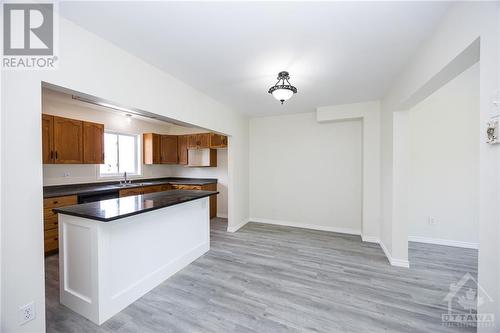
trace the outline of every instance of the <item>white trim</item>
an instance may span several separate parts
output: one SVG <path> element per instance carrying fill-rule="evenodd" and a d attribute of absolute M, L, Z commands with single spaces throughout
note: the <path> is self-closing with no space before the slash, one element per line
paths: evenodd
<path fill-rule="evenodd" d="M 379 237 L 375 236 L 373 236 L 363 235 L 362 233 L 361 237 L 363 242 L 367 242 L 380 244 L 380 240 Z"/>
<path fill-rule="evenodd" d="M 356 235 L 361 235 L 361 231 L 356 229 L 336 227 L 327 226 L 311 224 L 307 224 L 298 222 L 286 221 L 263 218 L 250 217 L 252 218 L 248 219 L 252 222 L 256 222 L 261 223 L 278 225 L 294 227 L 332 232 L 347 234 Z"/>
<path fill-rule="evenodd" d="M 408 241 L 415 242 L 423 243 L 440 245 L 456 247 L 474 249 L 479 249 L 479 243 L 466 242 L 462 241 L 449 240 L 445 239 L 432 238 L 417 236 L 408 236 Z"/>
<path fill-rule="evenodd" d="M 227 213 L 217 213 L 217 217 L 219 218 L 223 218 L 227 219 L 228 217 Z"/>
<path fill-rule="evenodd" d="M 235 226 L 232 226 L 228 225 L 227 232 L 235 232 L 237 231 L 249 222 L 249 218 L 245 219 L 239 224 Z"/>
<path fill-rule="evenodd" d="M 393 266 L 407 268 L 409 268 L 409 261 L 404 259 L 402 259 L 392 258 L 392 257 L 390 253 L 382 241 L 379 242 L 379 243 L 390 264 Z"/>

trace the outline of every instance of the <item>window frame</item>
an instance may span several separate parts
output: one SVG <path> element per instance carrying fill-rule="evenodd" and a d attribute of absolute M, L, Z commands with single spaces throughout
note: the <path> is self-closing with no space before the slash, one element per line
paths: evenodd
<path fill-rule="evenodd" d="M 133 137 L 136 148 L 135 149 L 134 159 L 135 163 L 135 172 L 131 173 L 127 172 L 127 177 L 133 178 L 142 176 L 142 165 L 140 157 L 142 155 L 141 146 L 142 148 L 141 134 L 123 132 L 119 131 L 109 130 L 105 130 L 103 134 L 111 134 L 119 136 L 121 135 L 126 136 Z M 98 179 L 114 179 L 123 177 L 123 173 L 104 173 L 106 174 L 101 173 L 101 165 L 98 165 L 96 170 Z M 119 163 L 119 138 L 117 141 L 117 158 Z M 119 164 L 118 165 L 118 171 L 119 169 Z"/>

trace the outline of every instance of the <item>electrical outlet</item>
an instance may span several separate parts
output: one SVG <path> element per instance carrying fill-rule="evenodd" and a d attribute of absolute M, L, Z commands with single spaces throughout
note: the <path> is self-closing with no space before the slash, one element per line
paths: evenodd
<path fill-rule="evenodd" d="M 68 172 L 64 172 L 64 177 L 69 177 L 70 175 L 70 173 Z"/>
<path fill-rule="evenodd" d="M 33 302 L 31 302 L 19 308 L 21 313 L 21 325 L 26 323 L 30 321 L 35 319 L 36 315 L 35 308 L 35 303 Z"/>
<path fill-rule="evenodd" d="M 431 216 L 430 217 L 429 215 L 428 220 L 429 225 L 436 225 L 437 221 L 437 219 L 435 217 Z"/>

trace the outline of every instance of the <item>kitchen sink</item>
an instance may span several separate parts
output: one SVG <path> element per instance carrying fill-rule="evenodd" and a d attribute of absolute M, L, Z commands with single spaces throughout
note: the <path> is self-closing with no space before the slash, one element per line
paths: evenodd
<path fill-rule="evenodd" d="M 141 184 L 133 183 L 127 183 L 125 184 L 118 184 L 119 187 L 134 187 L 141 186 Z"/>
<path fill-rule="evenodd" d="M 147 186 L 154 185 L 153 183 L 149 182 L 144 182 L 142 183 L 134 183 L 118 184 L 119 187 L 136 187 Z"/>

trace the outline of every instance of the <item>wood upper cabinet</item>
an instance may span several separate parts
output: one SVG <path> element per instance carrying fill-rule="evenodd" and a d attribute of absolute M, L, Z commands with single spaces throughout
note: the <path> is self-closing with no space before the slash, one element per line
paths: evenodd
<path fill-rule="evenodd" d="M 210 133 L 210 148 L 227 148 L 227 136 L 214 133 Z"/>
<path fill-rule="evenodd" d="M 55 163 L 79 164 L 83 163 L 83 121 L 55 116 L 53 118 L 53 139 L 54 159 Z"/>
<path fill-rule="evenodd" d="M 80 164 L 84 163 L 93 164 L 104 164 L 104 125 L 56 116 L 42 114 L 42 155 L 44 164 Z"/>
<path fill-rule="evenodd" d="M 195 149 L 209 148 L 210 146 L 210 133 L 202 133 L 200 134 L 193 134 L 189 135 L 188 142 L 188 148 Z"/>
<path fill-rule="evenodd" d="M 161 164 L 161 139 L 159 134 L 149 133 L 143 133 L 143 164 Z"/>
<path fill-rule="evenodd" d="M 50 164 L 54 163 L 53 135 L 53 125 L 54 121 L 53 116 L 42 114 L 42 164 Z"/>
<path fill-rule="evenodd" d="M 179 136 L 178 137 L 178 164 L 183 165 L 187 165 L 188 163 L 188 135 L 181 135 Z"/>
<path fill-rule="evenodd" d="M 83 122 L 83 163 L 90 164 L 104 164 L 104 125 L 96 123 L 88 122 Z"/>
<path fill-rule="evenodd" d="M 176 135 L 161 135 L 160 143 L 161 151 L 161 163 L 166 164 L 177 164 L 178 160 L 178 139 Z"/>

